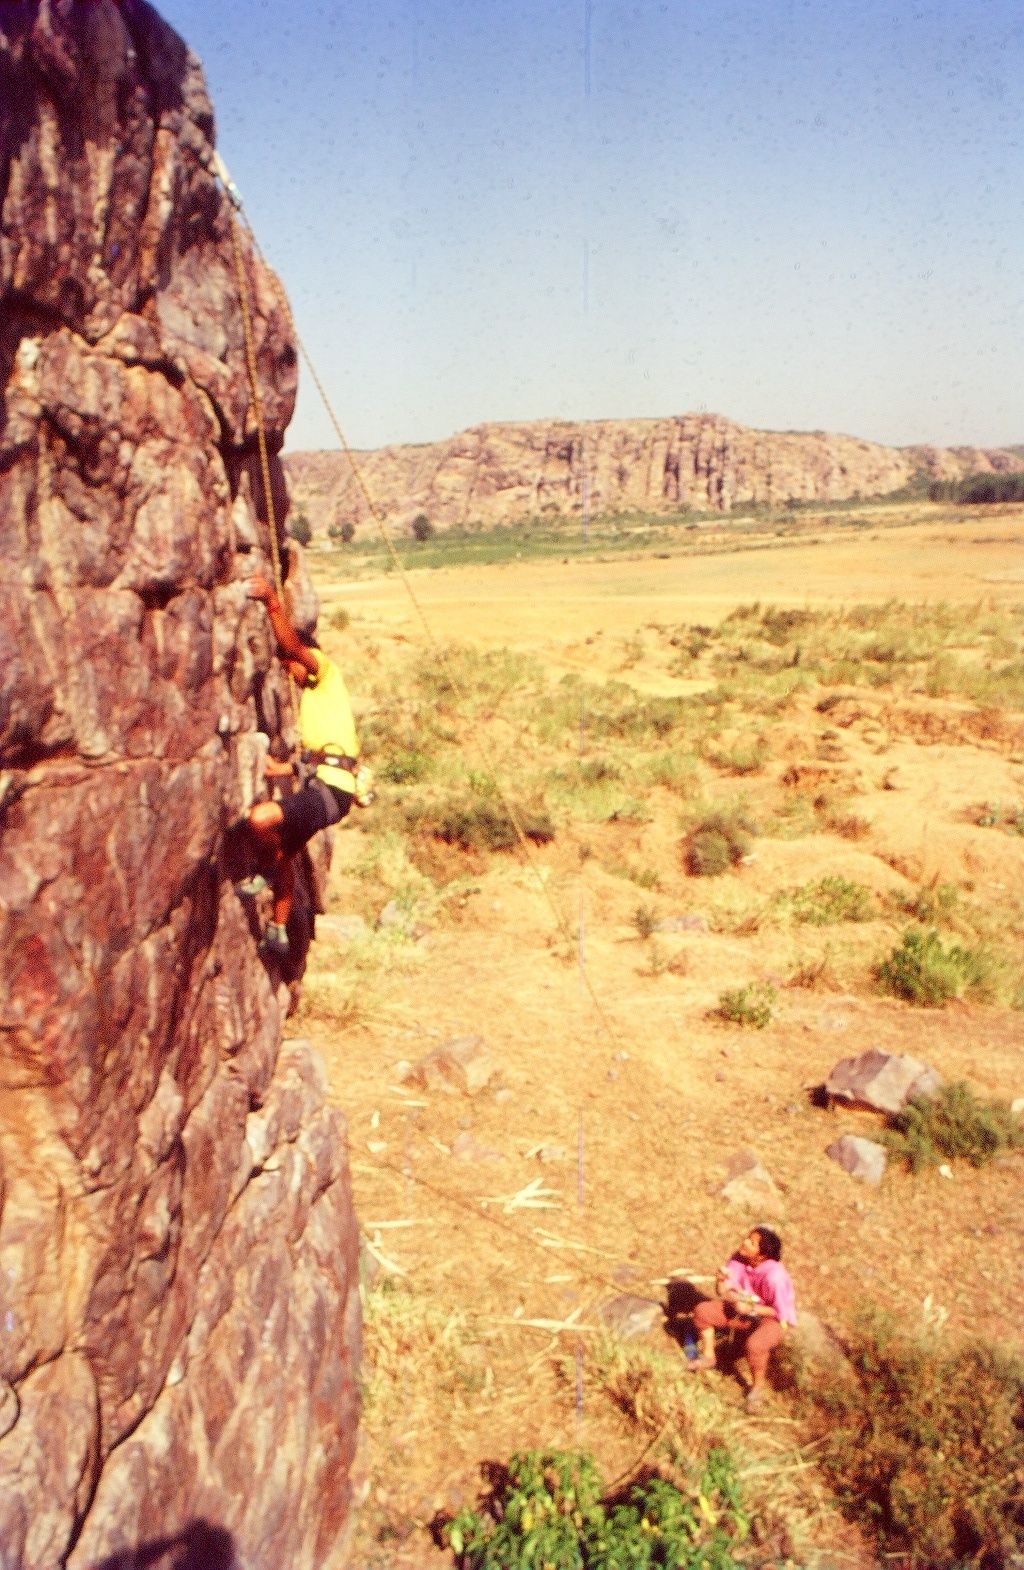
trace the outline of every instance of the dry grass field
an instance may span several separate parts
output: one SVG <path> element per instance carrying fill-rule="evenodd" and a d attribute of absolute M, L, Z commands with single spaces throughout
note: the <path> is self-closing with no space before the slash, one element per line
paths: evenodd
<path fill-rule="evenodd" d="M 781 1390 L 757 1422 L 744 1416 L 740 1383 L 721 1376 L 686 1377 L 680 1347 L 661 1327 L 628 1341 L 603 1328 L 601 1308 L 624 1291 L 662 1302 L 671 1274 L 709 1275 L 764 1210 L 722 1198 L 730 1158 L 752 1148 L 778 1186 L 771 1200 L 801 1305 L 843 1335 L 866 1303 L 886 1308 L 906 1329 L 950 1343 L 967 1334 L 1019 1345 L 1024 1215 L 1021 1154 L 911 1173 L 894 1161 L 878 1188 L 853 1180 L 824 1154 L 839 1133 L 878 1134 L 879 1115 L 817 1107 L 810 1094 L 838 1060 L 873 1047 L 917 1056 L 986 1099 L 1024 1095 L 1024 514 L 1005 508 L 955 525 L 895 522 L 777 546 L 515 563 L 346 581 L 337 556 L 311 557 L 321 601 L 321 639 L 346 669 L 379 783 L 378 802 L 337 835 L 329 895 L 293 1028 L 322 1050 L 333 1096 L 348 1118 L 355 1197 L 366 1248 L 365 1491 L 353 1561 L 362 1570 L 452 1565 L 426 1529 L 437 1512 L 474 1501 L 483 1464 L 525 1447 L 586 1445 L 613 1479 L 644 1463 L 674 1475 L 717 1440 L 733 1449 L 758 1526 L 744 1563 L 820 1567 L 875 1563 L 867 1537 L 840 1514 L 797 1405 Z M 877 969 L 910 931 L 937 932 L 948 999 L 929 1008 L 884 991 Z M 402 1074 L 434 1047 L 464 1035 L 480 1035 L 496 1072 L 475 1094 L 409 1087 Z M 709 826 L 736 849 L 717 876 L 695 871 L 694 836 Z M 507 806 L 531 837 L 508 835 Z"/>

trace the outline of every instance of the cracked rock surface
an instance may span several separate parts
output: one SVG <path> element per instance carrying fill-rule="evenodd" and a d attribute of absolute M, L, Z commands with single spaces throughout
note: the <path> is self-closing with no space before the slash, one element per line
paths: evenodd
<path fill-rule="evenodd" d="M 270 519 L 262 491 L 227 202 L 208 168 L 215 129 L 198 61 L 143 0 L 14 0 L 0 10 L 0 940 L 0 1556 L 5 1570 L 92 1570 L 204 1562 L 240 1570 L 327 1570 L 345 1538 L 358 1410 L 359 1307 L 344 1122 L 327 1105 L 317 1060 L 304 1042 L 281 1041 L 295 983 L 258 959 L 256 920 L 231 889 L 230 831 L 260 788 L 261 732 L 288 733 L 289 705 L 263 609 L 245 596 L 249 573 L 270 570 Z M 278 454 L 295 397 L 296 355 L 286 299 L 241 235 L 279 534 L 288 504 Z M 285 555 L 295 618 L 309 621 L 313 602 L 295 555 Z M 298 965 L 317 897 L 309 865 L 297 899 Z"/>

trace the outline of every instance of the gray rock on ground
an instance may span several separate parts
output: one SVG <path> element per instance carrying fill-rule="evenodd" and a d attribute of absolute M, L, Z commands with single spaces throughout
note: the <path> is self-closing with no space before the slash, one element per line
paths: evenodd
<path fill-rule="evenodd" d="M 625 1339 L 649 1333 L 661 1327 L 664 1322 L 664 1311 L 661 1303 L 630 1293 L 623 1293 L 600 1306 L 599 1315 L 603 1323 Z"/>
<path fill-rule="evenodd" d="M 902 1110 L 911 1099 L 918 1096 L 934 1096 L 942 1088 L 942 1077 L 928 1065 L 911 1056 L 889 1054 L 877 1049 L 871 1049 L 855 1057 L 842 1059 L 832 1069 L 824 1085 L 825 1092 L 831 1099 L 850 1104 L 862 1105 L 881 1112 L 894 1113 Z"/>
<path fill-rule="evenodd" d="M 496 1060 L 486 1047 L 482 1036 L 471 1034 L 452 1039 L 433 1050 L 405 1071 L 402 1077 L 404 1084 L 421 1089 L 434 1089 L 473 1096 L 487 1087 L 494 1081 L 498 1071 Z"/>
<path fill-rule="evenodd" d="M 776 1218 L 784 1214 L 785 1202 L 779 1187 L 753 1150 L 747 1149 L 734 1155 L 728 1163 L 726 1181 L 719 1191 L 722 1197 L 735 1206 L 758 1212 L 761 1216 Z"/>
<path fill-rule="evenodd" d="M 884 1146 L 864 1137 L 845 1134 L 827 1147 L 826 1154 L 852 1176 L 876 1187 L 880 1183 L 887 1167 L 887 1153 Z"/>

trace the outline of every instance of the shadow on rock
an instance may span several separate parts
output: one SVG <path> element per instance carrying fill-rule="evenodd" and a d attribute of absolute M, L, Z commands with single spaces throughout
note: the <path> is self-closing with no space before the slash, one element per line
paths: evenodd
<path fill-rule="evenodd" d="M 156 1539 L 132 1549 L 125 1549 L 93 1565 L 90 1570 L 239 1570 L 232 1535 L 224 1529 L 202 1519 L 194 1519 L 179 1534 Z"/>

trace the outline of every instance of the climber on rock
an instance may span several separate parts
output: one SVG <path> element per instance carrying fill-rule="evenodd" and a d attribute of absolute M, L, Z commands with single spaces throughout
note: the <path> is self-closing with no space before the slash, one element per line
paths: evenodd
<path fill-rule="evenodd" d="M 294 888 L 293 858 L 316 833 L 345 818 L 355 798 L 359 748 L 348 692 L 338 666 L 311 641 L 304 641 L 297 632 L 275 587 L 260 574 L 249 581 L 248 596 L 265 604 L 282 659 L 300 690 L 298 725 L 304 760 L 316 768 L 308 782 L 283 799 L 257 803 L 244 820 L 254 841 L 259 871 L 234 886 L 239 894 L 252 897 L 269 887 L 273 894 L 273 916 L 260 947 L 262 953 L 285 960 L 290 950 L 287 929 Z M 274 777 L 294 774 L 294 766 L 267 757 L 266 775 Z"/>

